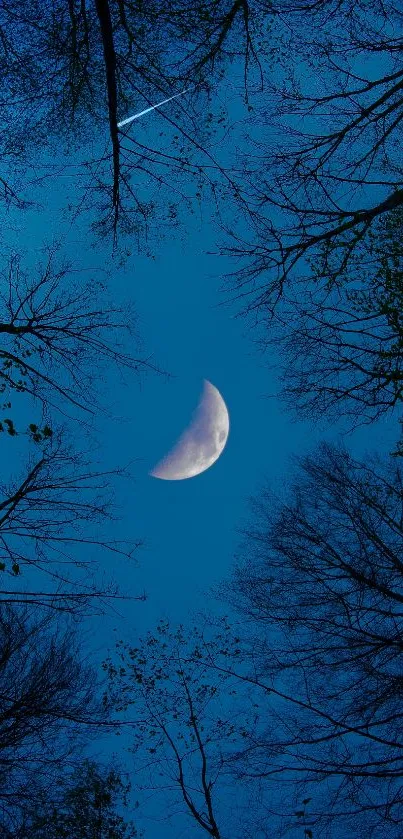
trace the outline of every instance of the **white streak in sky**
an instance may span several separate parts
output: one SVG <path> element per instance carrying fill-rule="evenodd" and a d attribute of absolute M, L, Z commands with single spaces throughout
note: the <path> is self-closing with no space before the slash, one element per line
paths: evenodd
<path fill-rule="evenodd" d="M 136 119 L 159 107 L 177 97 L 191 90 L 191 88 L 188 88 L 156 104 L 118 123 L 116 127 L 120 128 L 125 125 L 130 123 Z"/>

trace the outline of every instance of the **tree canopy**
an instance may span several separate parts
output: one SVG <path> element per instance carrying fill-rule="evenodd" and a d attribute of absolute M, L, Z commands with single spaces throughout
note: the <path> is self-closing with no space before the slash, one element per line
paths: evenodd
<path fill-rule="evenodd" d="M 232 616 L 201 615 L 184 628 L 163 621 L 137 642 L 121 642 L 105 661 L 106 685 L 85 661 L 70 620 L 103 611 L 118 587 L 97 581 L 98 556 L 130 560 L 140 541 L 108 537 L 103 528 L 114 519 L 114 486 L 125 470 L 97 468 L 87 423 L 109 412 L 102 388 L 109 368 L 134 374 L 158 370 L 151 351 L 143 352 L 134 304 L 118 302 L 108 272 L 83 274 L 79 253 L 65 261 L 61 246 L 48 243 L 34 268 L 16 248 L 4 262 L 0 278 L 0 445 L 15 453 L 15 469 L 3 467 L 0 490 L 0 756 L 2 770 L 0 828 L 6 839 L 133 839 L 139 832 L 126 817 L 131 786 L 113 763 L 98 764 L 84 755 L 93 735 L 109 728 L 128 734 L 132 784 L 141 797 L 153 793 L 166 820 L 180 809 L 192 831 L 220 839 L 264 839 L 291 834 L 306 839 L 339 839 L 340 835 L 400 838 L 402 819 L 402 637 L 403 505 L 402 442 L 387 457 L 369 453 L 363 462 L 343 445 L 326 443 L 297 462 L 296 475 L 281 498 L 265 485 L 256 494 L 231 577 L 220 590 Z M 392 415 L 402 422 L 403 344 L 402 9 L 392 0 L 216 0 L 212 3 L 150 0 L 3 0 L 0 12 L 0 104 L 2 115 L 0 196 L 5 230 L 11 213 L 23 218 L 38 204 L 37 186 L 57 184 L 58 173 L 74 172 L 75 187 L 66 207 L 72 225 L 79 217 L 111 245 L 111 256 L 125 260 L 125 233 L 149 255 L 148 237 L 181 228 L 200 204 L 219 229 L 218 254 L 232 257 L 234 269 L 224 281 L 225 292 L 250 321 L 258 344 L 280 350 L 282 395 L 297 417 L 348 421 L 351 428 Z M 160 117 L 160 132 L 117 126 L 127 114 L 186 89 Z M 25 424 L 16 419 L 21 400 L 29 407 Z"/>

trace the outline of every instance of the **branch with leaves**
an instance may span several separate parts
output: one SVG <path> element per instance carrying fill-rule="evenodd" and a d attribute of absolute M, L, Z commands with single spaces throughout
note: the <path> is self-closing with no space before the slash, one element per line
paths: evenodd
<path fill-rule="evenodd" d="M 103 666 L 110 679 L 104 701 L 122 718 L 121 725 L 132 730 L 133 739 L 131 747 L 140 798 L 145 792 L 169 801 L 176 812 L 180 804 L 193 825 L 209 836 L 219 838 L 225 836 L 231 822 L 234 836 L 242 822 L 244 829 L 248 819 L 242 805 L 249 799 L 245 792 L 242 802 L 237 801 L 236 785 L 231 775 L 231 755 L 242 738 L 242 722 L 245 708 L 237 708 L 234 697 L 237 692 L 233 679 L 203 666 L 203 632 L 195 626 L 186 631 L 184 627 L 171 628 L 167 622 L 160 621 L 154 634 L 150 633 L 135 647 L 119 641 L 115 654 L 107 659 Z M 125 724 L 125 716 L 129 709 L 135 709 L 137 721 Z"/>

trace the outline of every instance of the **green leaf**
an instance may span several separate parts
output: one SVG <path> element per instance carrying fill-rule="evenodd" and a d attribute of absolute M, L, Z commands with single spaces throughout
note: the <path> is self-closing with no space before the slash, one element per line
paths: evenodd
<path fill-rule="evenodd" d="M 15 430 L 14 424 L 12 420 L 8 418 L 4 418 L 4 422 L 7 426 L 7 431 L 10 436 L 15 436 L 17 433 L 16 428 Z"/>

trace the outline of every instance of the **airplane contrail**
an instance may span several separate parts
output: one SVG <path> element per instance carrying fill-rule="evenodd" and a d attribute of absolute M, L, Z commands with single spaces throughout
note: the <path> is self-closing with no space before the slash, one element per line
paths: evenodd
<path fill-rule="evenodd" d="M 130 123 L 136 119 L 157 108 L 177 97 L 187 92 L 193 88 L 188 88 L 156 104 L 151 106 L 140 112 L 116 124 L 118 128 L 120 128 L 125 125 Z"/>

